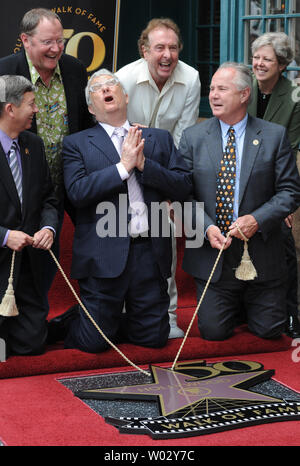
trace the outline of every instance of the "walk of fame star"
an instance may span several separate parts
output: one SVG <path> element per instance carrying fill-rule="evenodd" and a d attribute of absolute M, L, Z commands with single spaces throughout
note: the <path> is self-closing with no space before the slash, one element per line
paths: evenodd
<path fill-rule="evenodd" d="M 154 383 L 120 387 L 86 390 L 76 395 L 82 398 L 111 399 L 137 399 L 150 400 L 158 397 L 160 404 L 161 414 L 166 417 L 183 409 L 188 408 L 204 400 L 222 399 L 227 400 L 247 401 L 257 403 L 265 403 L 279 401 L 281 400 L 255 392 L 248 391 L 247 388 L 269 378 L 273 373 L 272 371 L 262 370 L 234 374 L 222 375 L 204 380 L 194 376 L 186 375 L 176 371 L 156 366 L 151 366 L 154 379 Z"/>

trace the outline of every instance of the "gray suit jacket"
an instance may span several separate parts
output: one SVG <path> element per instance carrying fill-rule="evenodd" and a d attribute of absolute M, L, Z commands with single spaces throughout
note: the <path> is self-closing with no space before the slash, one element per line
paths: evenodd
<path fill-rule="evenodd" d="M 240 181 L 239 206 L 239 217 L 250 213 L 255 217 L 259 225 L 259 230 L 248 242 L 250 254 L 258 273 L 258 280 L 268 280 L 275 279 L 285 272 L 285 259 L 283 243 L 281 235 L 281 224 L 284 218 L 298 207 L 300 203 L 300 179 L 284 127 L 249 116 L 246 129 L 242 159 Z M 184 130 L 180 144 L 180 151 L 193 175 L 194 192 L 193 197 L 194 201 L 204 202 L 204 230 L 211 224 L 215 224 L 216 184 L 217 173 L 222 155 L 221 131 L 219 122 L 216 117 Z M 205 239 L 203 246 L 197 249 L 185 249 L 183 267 L 186 272 L 203 280 L 207 280 L 217 257 L 218 250 L 211 248 L 210 243 Z M 222 271 L 223 255 L 222 255 L 213 277 L 213 282 L 218 280 Z"/>

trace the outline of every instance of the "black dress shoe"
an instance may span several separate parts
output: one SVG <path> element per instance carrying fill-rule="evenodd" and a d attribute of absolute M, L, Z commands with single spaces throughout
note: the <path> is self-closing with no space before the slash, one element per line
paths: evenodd
<path fill-rule="evenodd" d="M 294 316 L 289 316 L 287 321 L 285 333 L 292 338 L 296 338 L 300 337 L 300 323 L 298 318 Z"/>
<path fill-rule="evenodd" d="M 80 310 L 80 306 L 77 304 L 69 308 L 66 312 L 52 319 L 48 323 L 48 329 L 47 344 L 52 344 L 58 341 L 64 340 L 68 332 L 71 323 L 79 314 Z"/>

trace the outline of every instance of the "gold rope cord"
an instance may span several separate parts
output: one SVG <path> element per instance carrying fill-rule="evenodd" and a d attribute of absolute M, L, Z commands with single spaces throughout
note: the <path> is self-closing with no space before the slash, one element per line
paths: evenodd
<path fill-rule="evenodd" d="M 182 342 L 180 347 L 174 360 L 171 370 L 174 370 L 178 359 L 181 352 L 185 343 L 193 323 L 196 316 L 203 300 L 216 268 L 227 241 L 228 237 L 230 236 L 230 232 L 229 231 L 226 237 L 226 240 L 223 245 L 219 252 L 211 272 L 206 284 L 193 315 L 189 325 Z"/>

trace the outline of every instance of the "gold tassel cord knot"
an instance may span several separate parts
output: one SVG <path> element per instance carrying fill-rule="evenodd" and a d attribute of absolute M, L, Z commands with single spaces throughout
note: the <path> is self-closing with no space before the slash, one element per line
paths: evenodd
<path fill-rule="evenodd" d="M 13 286 L 13 276 L 15 257 L 15 251 L 13 251 L 12 258 L 10 274 L 8 281 L 8 286 L 2 301 L 0 305 L 0 315 L 3 316 L 7 317 L 16 316 L 19 314 L 16 303 L 15 298 Z"/>

